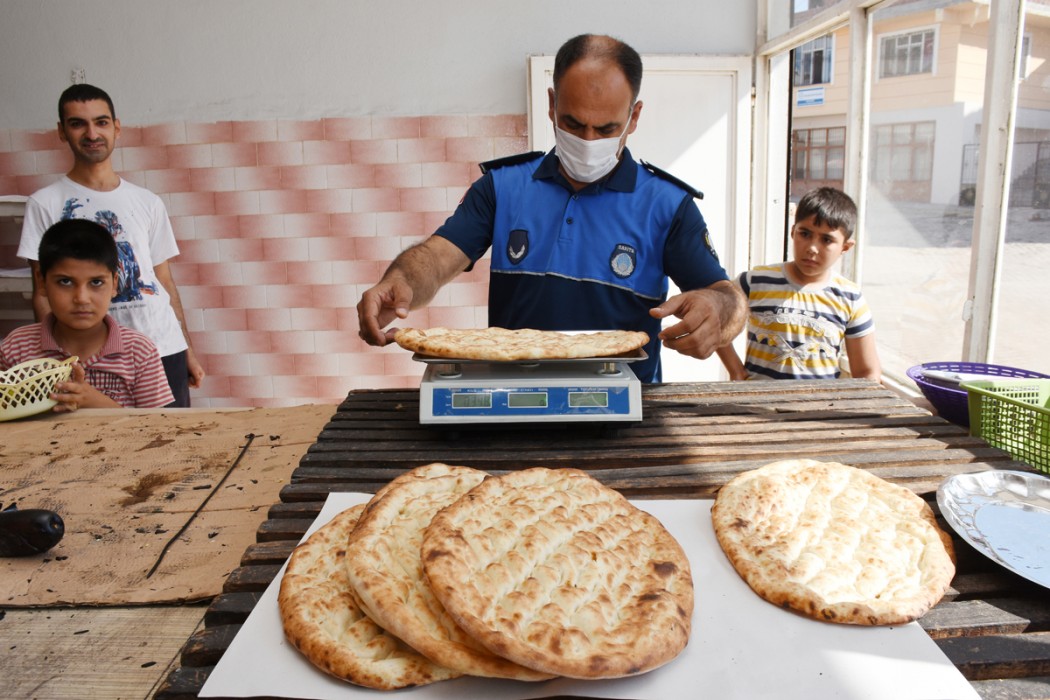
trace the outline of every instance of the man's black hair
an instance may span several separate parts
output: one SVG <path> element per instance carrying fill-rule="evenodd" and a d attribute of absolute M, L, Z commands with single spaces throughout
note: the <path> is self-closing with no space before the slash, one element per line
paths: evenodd
<path fill-rule="evenodd" d="M 627 79 L 632 92 L 632 101 L 637 100 L 640 91 L 643 69 L 641 57 L 634 49 L 625 43 L 612 37 L 602 35 L 582 34 L 566 41 L 556 54 L 553 78 L 553 83 L 556 93 L 561 79 L 569 68 L 582 59 L 589 58 L 608 60 L 618 65 Z"/>
<path fill-rule="evenodd" d="M 84 83 L 81 83 L 72 85 L 61 93 L 58 103 L 58 114 L 60 123 L 64 121 L 64 109 L 65 105 L 71 102 L 86 102 L 96 100 L 104 100 L 108 105 L 110 112 L 110 117 L 116 119 L 115 109 L 112 100 L 108 94 L 102 89 L 92 85 Z"/>

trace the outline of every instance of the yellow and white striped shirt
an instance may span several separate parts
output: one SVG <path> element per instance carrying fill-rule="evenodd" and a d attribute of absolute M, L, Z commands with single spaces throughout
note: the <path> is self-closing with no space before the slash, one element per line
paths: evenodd
<path fill-rule="evenodd" d="M 748 299 L 749 313 L 745 367 L 752 376 L 782 379 L 812 379 L 837 378 L 840 374 L 839 359 L 845 351 L 845 337 L 861 337 L 874 331 L 872 316 L 858 285 L 836 274 L 824 285 L 797 285 L 788 279 L 785 269 L 787 262 L 754 268 L 739 275 L 739 283 Z"/>

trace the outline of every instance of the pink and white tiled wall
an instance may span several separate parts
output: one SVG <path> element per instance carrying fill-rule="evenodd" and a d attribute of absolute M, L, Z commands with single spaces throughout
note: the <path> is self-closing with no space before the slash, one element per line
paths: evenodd
<path fill-rule="evenodd" d="M 358 340 L 356 306 L 362 292 L 376 282 L 392 257 L 438 228 L 479 173 L 478 162 L 526 150 L 526 117 L 522 115 L 374 117 L 203 123 L 181 122 L 136 127 L 124 125 L 113 158 L 120 175 L 159 194 L 165 200 L 181 251 L 173 266 L 195 349 L 208 374 L 202 388 L 191 392 L 194 406 L 277 406 L 341 401 L 352 388 L 417 387 L 423 368 L 398 347 L 373 348 Z M 69 170 L 71 156 L 52 128 L 46 131 L 0 130 L 0 194 L 30 194 Z M 401 325 L 470 327 L 487 325 L 487 258 L 440 291 L 429 307 L 412 313 Z"/>

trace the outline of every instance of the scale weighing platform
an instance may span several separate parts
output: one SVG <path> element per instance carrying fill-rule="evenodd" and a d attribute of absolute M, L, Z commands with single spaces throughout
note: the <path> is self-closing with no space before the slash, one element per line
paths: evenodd
<path fill-rule="evenodd" d="M 414 354 L 413 359 L 427 364 L 420 388 L 420 424 L 437 424 L 641 421 L 641 385 L 628 363 L 648 358 L 645 350 L 640 350 L 613 358 L 589 358 L 503 362 L 442 358 Z"/>

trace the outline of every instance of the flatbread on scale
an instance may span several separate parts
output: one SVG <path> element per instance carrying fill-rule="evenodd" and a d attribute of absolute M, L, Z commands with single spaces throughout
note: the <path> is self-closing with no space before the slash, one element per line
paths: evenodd
<path fill-rule="evenodd" d="M 637 350 L 650 341 L 647 333 L 635 331 L 602 331 L 575 333 L 526 329 L 512 330 L 496 327 L 475 329 L 458 329 L 440 328 L 420 329 L 410 328 L 398 329 L 394 340 L 403 348 L 427 356 L 486 361 L 516 361 L 613 357 Z"/>

